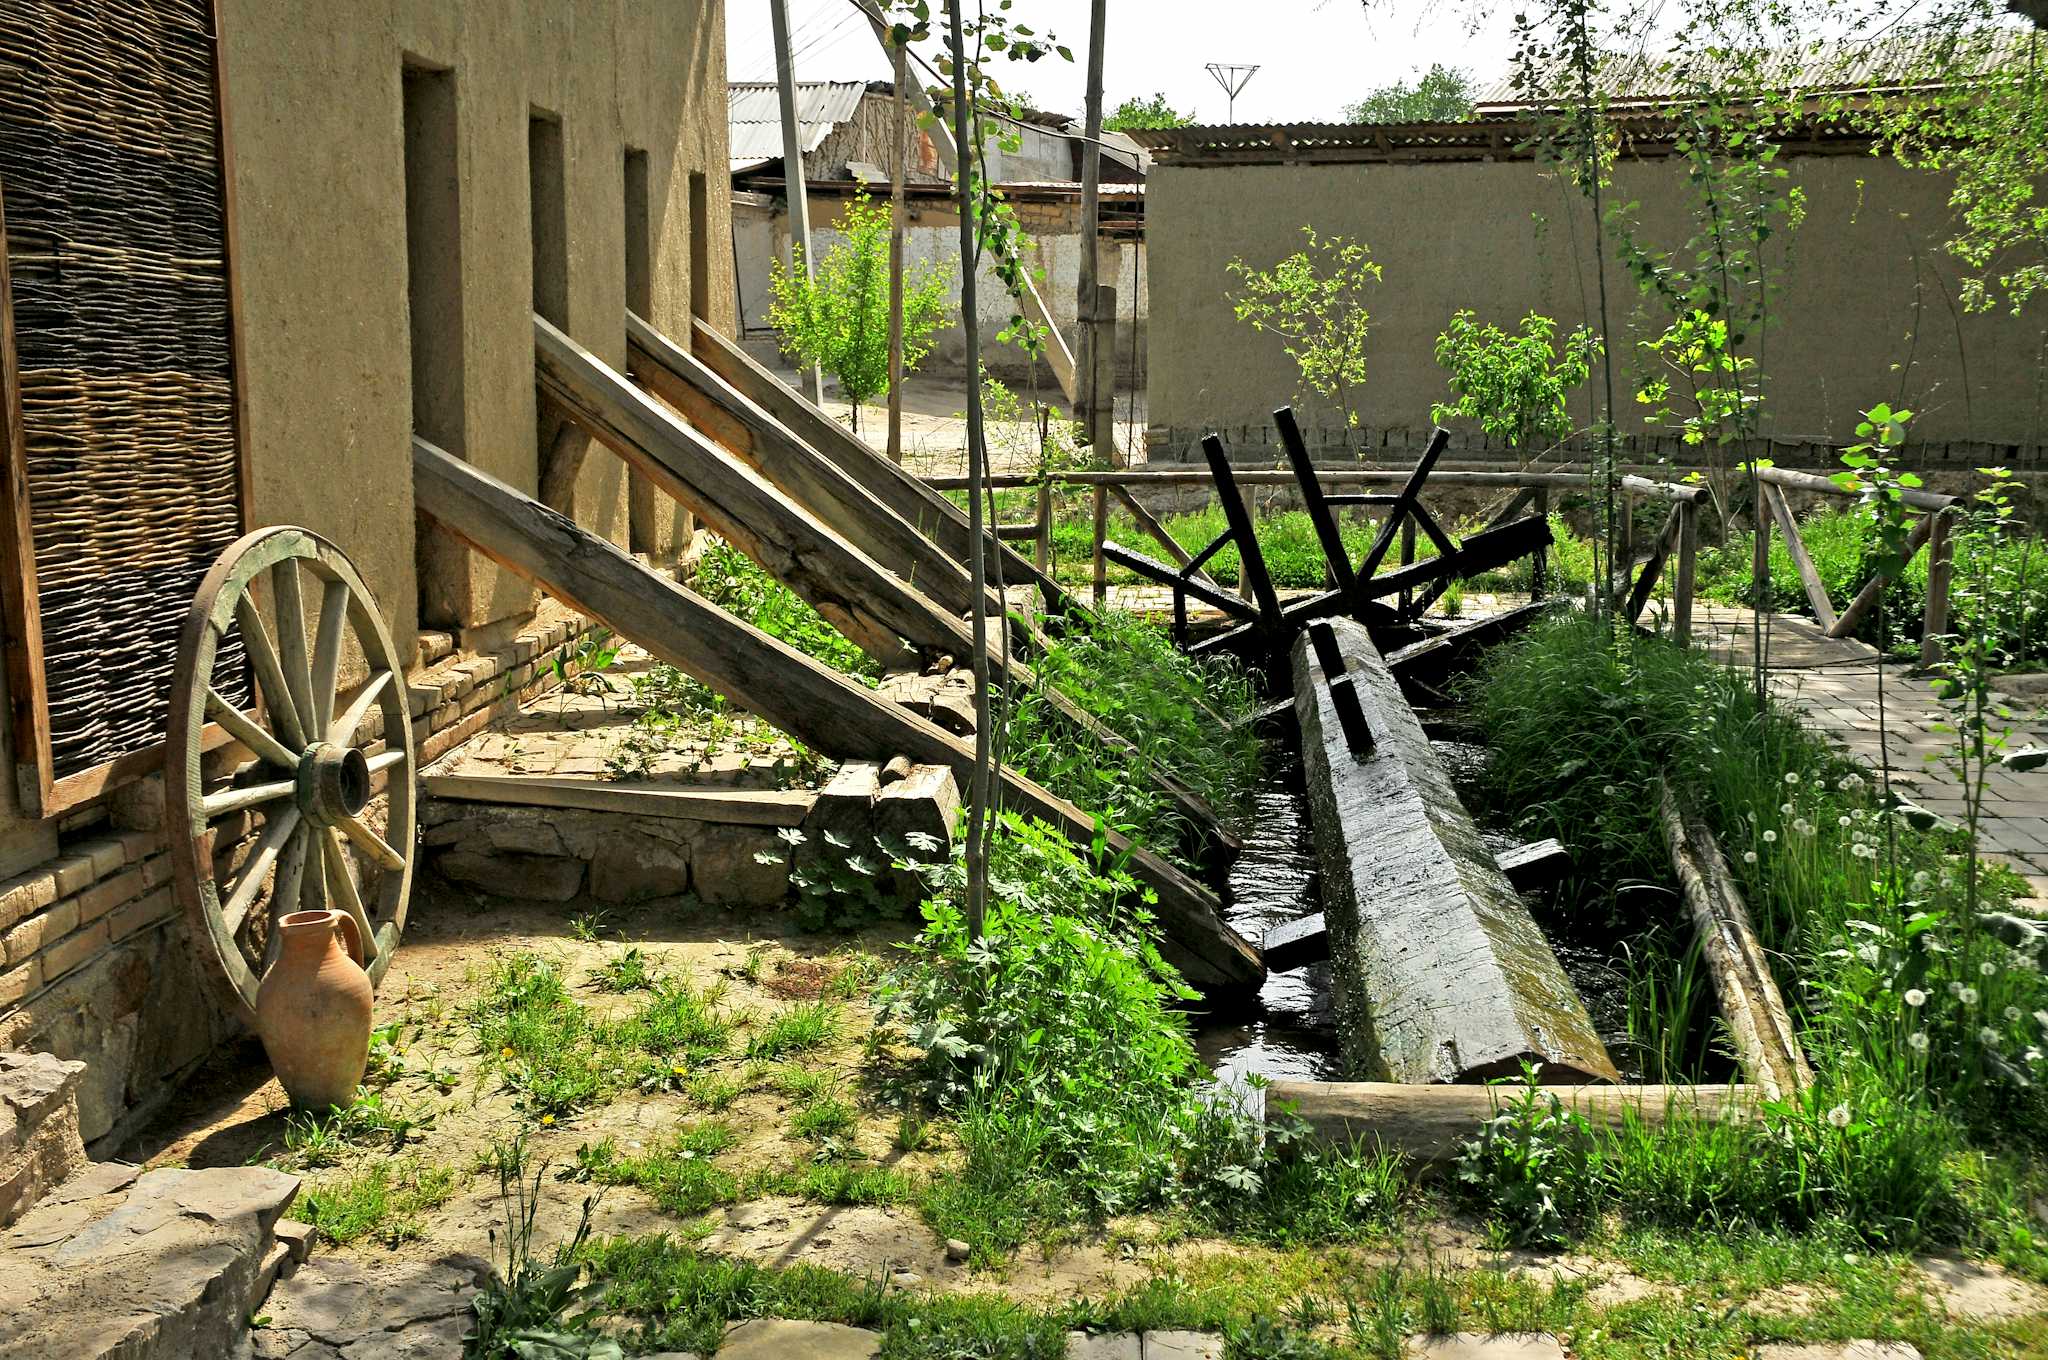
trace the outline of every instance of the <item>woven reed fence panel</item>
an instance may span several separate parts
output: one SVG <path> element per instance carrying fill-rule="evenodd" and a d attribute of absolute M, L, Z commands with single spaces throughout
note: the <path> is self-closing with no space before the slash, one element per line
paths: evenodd
<path fill-rule="evenodd" d="M 26 440 L 26 458 L 55 777 L 61 779 L 162 741 L 178 629 L 197 584 L 216 555 L 241 532 L 221 169 L 217 148 L 212 20 L 208 0 L 8 0 L 0 6 L 0 166 Z M 248 697 L 242 666 L 231 656 L 215 681 L 236 699 Z"/>

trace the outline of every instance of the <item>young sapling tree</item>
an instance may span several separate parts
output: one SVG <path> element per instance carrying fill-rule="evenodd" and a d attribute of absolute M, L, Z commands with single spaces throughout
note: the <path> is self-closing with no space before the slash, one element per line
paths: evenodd
<path fill-rule="evenodd" d="M 1365 301 L 1369 288 L 1381 280 L 1382 271 L 1364 242 L 1342 235 L 1322 237 L 1313 226 L 1303 226 L 1306 246 L 1268 269 L 1257 269 L 1238 257 L 1231 260 L 1226 269 L 1241 280 L 1241 289 L 1230 297 L 1237 320 L 1248 323 L 1255 332 L 1276 334 L 1299 369 L 1304 392 L 1314 393 L 1337 407 L 1348 430 L 1360 424 L 1354 392 L 1366 378 L 1366 349 L 1371 317 Z"/>
<path fill-rule="evenodd" d="M 1519 466 L 1526 467 L 1540 451 L 1539 442 L 1567 437 L 1575 427 L 1567 406 L 1570 393 L 1587 381 L 1603 343 L 1588 327 L 1580 326 L 1565 337 L 1561 351 L 1555 341 L 1556 321 L 1533 312 L 1524 317 L 1517 332 L 1510 333 L 1493 324 L 1482 325 L 1469 309 L 1457 312 L 1435 345 L 1435 361 L 1447 371 L 1453 401 L 1434 405 L 1431 418 L 1439 424 L 1454 417 L 1476 420 L 1486 435 L 1509 442 Z"/>

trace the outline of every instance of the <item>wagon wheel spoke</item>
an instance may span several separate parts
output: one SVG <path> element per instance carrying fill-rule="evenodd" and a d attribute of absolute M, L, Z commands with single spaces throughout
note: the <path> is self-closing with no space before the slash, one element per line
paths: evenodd
<path fill-rule="evenodd" d="M 240 877 L 221 909 L 221 915 L 230 935 L 238 935 L 271 867 L 276 861 L 302 818 L 297 806 L 288 805 L 280 809 L 259 835 L 256 843 L 245 863 Z"/>
<path fill-rule="evenodd" d="M 207 709 L 211 718 L 265 762 L 289 769 L 295 768 L 299 759 L 270 733 L 209 685 L 206 694 Z"/>
<path fill-rule="evenodd" d="M 336 819 L 335 824 L 367 855 L 381 866 L 393 870 L 403 869 L 405 858 L 357 816 L 344 816 Z"/>
<path fill-rule="evenodd" d="M 239 787 L 233 787 L 205 797 L 202 803 L 204 814 L 209 821 L 233 812 L 292 797 L 297 787 L 295 780 L 289 779 Z"/>
<path fill-rule="evenodd" d="M 279 657 L 268 630 L 250 597 L 245 595 L 235 603 L 235 616 L 268 713 L 286 745 L 303 749 L 308 743 L 283 673 Z"/>
<path fill-rule="evenodd" d="M 302 731 L 310 741 L 321 730 L 313 720 L 315 700 L 307 651 L 307 634 L 299 561 L 287 556 L 274 564 L 271 573 L 279 655 L 283 677 Z"/>
<path fill-rule="evenodd" d="M 349 590 L 345 581 L 338 579 L 325 583 L 321 604 L 317 638 L 312 662 L 311 685 L 313 715 L 309 725 L 312 731 L 325 732 L 331 724 L 345 627 L 347 620 Z"/>
<path fill-rule="evenodd" d="M 259 978 L 268 971 L 280 951 L 282 934 L 278 924 L 284 916 L 298 909 L 307 865 L 309 833 L 307 827 L 299 826 L 294 832 L 278 861 L 269 911 L 269 918 L 262 960 L 255 971 Z"/>
<path fill-rule="evenodd" d="M 331 899 L 338 909 L 345 911 L 355 920 L 360 936 L 366 966 L 380 951 L 376 936 L 364 907 L 348 863 L 346 852 L 339 834 L 332 828 L 324 828 L 318 833 Z"/>
<path fill-rule="evenodd" d="M 375 674 L 341 717 L 332 722 L 326 732 L 326 740 L 339 744 L 349 744 L 373 705 L 378 702 L 384 689 L 393 679 L 392 673 L 387 670 Z"/>
<path fill-rule="evenodd" d="M 385 750 L 369 758 L 367 763 L 370 773 L 374 776 L 408 760 L 409 752 L 402 748 Z"/>

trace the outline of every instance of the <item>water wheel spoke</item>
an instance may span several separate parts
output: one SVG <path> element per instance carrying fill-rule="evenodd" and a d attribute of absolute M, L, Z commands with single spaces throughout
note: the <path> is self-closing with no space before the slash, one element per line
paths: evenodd
<path fill-rule="evenodd" d="M 323 593 L 311 677 L 313 715 L 310 726 L 313 731 L 324 732 L 332 722 L 335 698 L 350 592 L 345 581 L 337 579 L 326 583 Z"/>
<path fill-rule="evenodd" d="M 251 597 L 244 595 L 235 604 L 235 616 L 267 711 L 285 744 L 303 749 L 309 743 L 286 682 L 276 649 Z"/>
<path fill-rule="evenodd" d="M 392 672 L 385 670 L 376 673 L 351 703 L 349 708 L 327 728 L 326 740 L 338 744 L 352 744 L 352 738 L 373 705 L 377 703 L 385 687 L 393 681 Z"/>
<path fill-rule="evenodd" d="M 352 917 L 357 926 L 364 953 L 363 963 L 366 967 L 382 949 L 363 906 L 340 835 L 332 828 L 323 828 L 318 834 L 332 903 Z"/>
<path fill-rule="evenodd" d="M 284 679 L 303 730 L 310 737 L 320 729 L 313 719 L 315 708 L 307 646 L 307 631 L 298 559 L 286 557 L 274 563 L 271 569 L 275 614 L 277 619 L 279 656 Z"/>
<path fill-rule="evenodd" d="M 204 796 L 201 806 L 205 817 L 208 821 L 232 812 L 291 797 L 296 789 L 296 782 L 290 779 L 240 787 L 232 787 L 217 793 Z"/>
<path fill-rule="evenodd" d="M 294 768 L 299 758 L 271 734 L 209 685 L 207 689 L 206 703 L 210 716 L 261 760 L 286 769 Z"/>
<path fill-rule="evenodd" d="M 230 936 L 238 935 L 265 878 L 301 821 L 301 815 L 296 805 L 287 805 L 264 827 L 243 867 L 241 876 L 221 909 L 222 920 Z"/>
<path fill-rule="evenodd" d="M 336 824 L 361 850 L 379 865 L 390 870 L 403 869 L 405 858 L 357 816 L 344 816 L 337 819 Z"/>

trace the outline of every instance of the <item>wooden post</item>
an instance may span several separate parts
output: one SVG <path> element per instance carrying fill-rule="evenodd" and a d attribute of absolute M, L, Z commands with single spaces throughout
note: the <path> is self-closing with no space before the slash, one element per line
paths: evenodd
<path fill-rule="evenodd" d="M 1050 571 L 1053 516 L 1051 479 L 1047 477 L 1041 481 L 1037 490 L 1037 509 L 1035 549 L 1035 566 L 1042 573 Z"/>
<path fill-rule="evenodd" d="M 1947 633 L 1953 565 L 1952 523 L 1955 511 L 1945 508 L 1933 513 L 1928 548 L 1930 556 L 1920 664 L 1932 667 L 1943 658 L 1942 634 Z"/>
<path fill-rule="evenodd" d="M 1105 605 L 1107 588 L 1107 564 L 1104 552 L 1107 525 L 1108 493 L 1107 484 L 1097 484 L 1092 490 L 1093 503 L 1092 556 L 1093 586 L 1092 598 L 1094 607 L 1099 610 Z"/>
<path fill-rule="evenodd" d="M 1110 284 L 1097 287 L 1097 309 L 1091 323 L 1092 387 L 1086 419 L 1093 428 L 1092 443 L 1097 450 L 1107 454 L 1108 464 L 1115 469 L 1128 466 L 1128 458 L 1116 441 L 1114 411 L 1117 382 L 1115 335 L 1118 290 Z"/>
<path fill-rule="evenodd" d="M 1531 600 L 1542 600 L 1545 594 L 1547 569 L 1547 548 L 1538 550 L 1533 559 L 1531 583 Z M 1536 489 L 1535 514 L 1547 523 L 1550 503 L 1549 487 L 1545 485 Z"/>
<path fill-rule="evenodd" d="M 1106 36 L 1106 0 L 1091 0 L 1091 24 L 1084 103 L 1084 138 L 1080 150 L 1080 200 L 1076 365 L 1078 381 L 1076 417 L 1082 422 L 1084 440 L 1101 453 L 1109 453 L 1109 465 L 1116 466 L 1113 422 L 1099 417 L 1103 401 L 1100 379 L 1102 343 L 1099 324 L 1104 304 L 1098 276 L 1100 153 L 1103 112 L 1103 78 Z M 1115 313 L 1113 291 L 1106 311 L 1113 325 Z M 1112 328 L 1109 348 L 1112 361 L 1114 348 Z"/>
<path fill-rule="evenodd" d="M 1672 627 L 1674 640 L 1681 646 L 1689 644 L 1692 628 L 1693 600 L 1695 590 L 1698 526 L 1697 502 L 1683 500 L 1679 505 L 1679 547 L 1673 591 Z"/>
<path fill-rule="evenodd" d="M 785 191 L 793 252 L 799 256 L 807 280 L 814 275 L 802 141 L 795 100 L 795 85 L 787 0 L 769 0 L 776 65 L 784 153 Z M 822 371 L 813 365 L 805 376 L 807 394 L 816 405 L 823 402 Z"/>
<path fill-rule="evenodd" d="M 887 431 L 886 455 L 895 463 L 903 462 L 901 435 L 902 426 L 904 263 L 906 221 L 905 192 L 908 130 L 906 84 L 909 78 L 905 48 L 892 44 L 894 99 L 890 257 L 890 296 Z"/>
<path fill-rule="evenodd" d="M 1302 495 L 1305 509 L 1325 556 L 1327 578 L 1332 588 L 1347 592 L 1351 587 L 1352 565 L 1342 541 L 1340 527 L 1327 502 L 1308 450 L 1291 407 L 1281 407 L 1274 411 L 1274 419 L 1285 453 Z"/>
<path fill-rule="evenodd" d="M 1753 608 L 1759 613 L 1771 613 L 1772 603 L 1770 572 L 1770 540 L 1773 522 L 1770 510 L 1763 502 L 1760 488 L 1759 499 L 1753 510 L 1754 529 L 1752 575 Z"/>
<path fill-rule="evenodd" d="M 1403 567 L 1412 565 L 1415 559 L 1416 528 L 1414 518 L 1405 513 L 1405 506 L 1395 510 L 1402 515 L 1400 528 L 1399 551 L 1399 565 Z M 1405 616 L 1412 606 L 1412 593 L 1404 588 L 1399 594 L 1399 608 Z"/>

